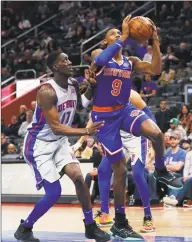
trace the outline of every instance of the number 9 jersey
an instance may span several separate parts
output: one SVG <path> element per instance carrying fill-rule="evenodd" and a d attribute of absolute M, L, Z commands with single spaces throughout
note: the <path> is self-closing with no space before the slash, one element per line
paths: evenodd
<path fill-rule="evenodd" d="M 128 102 L 130 95 L 132 83 L 131 84 L 132 63 L 127 57 L 123 56 L 122 55 L 122 60 L 121 64 L 119 64 L 113 59 L 112 59 L 108 62 L 106 66 L 103 66 L 101 70 L 96 74 L 96 79 L 97 85 L 94 91 L 93 105 L 97 106 L 101 106 L 104 107 L 109 106 L 124 105 Z"/>

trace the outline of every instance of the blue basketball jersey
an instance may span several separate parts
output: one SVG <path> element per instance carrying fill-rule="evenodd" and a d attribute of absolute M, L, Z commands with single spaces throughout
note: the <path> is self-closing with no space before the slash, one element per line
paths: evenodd
<path fill-rule="evenodd" d="M 132 67 L 132 63 L 127 57 L 123 56 L 122 57 L 122 62 L 123 63 L 119 64 L 113 59 L 110 60 L 96 75 L 97 86 L 94 91 L 93 105 L 100 106 L 104 106 L 102 107 L 108 106 L 123 105 L 127 103 L 129 99 L 132 85 L 131 79 Z"/>

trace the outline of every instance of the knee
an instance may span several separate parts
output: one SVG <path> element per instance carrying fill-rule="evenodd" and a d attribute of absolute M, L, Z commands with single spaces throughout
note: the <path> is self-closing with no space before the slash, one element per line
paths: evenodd
<path fill-rule="evenodd" d="M 162 132 L 160 131 L 162 130 L 160 130 L 158 128 L 154 129 L 154 132 L 152 134 L 152 138 L 155 143 L 158 143 L 164 140 L 164 137 Z"/>
<path fill-rule="evenodd" d="M 84 183 L 84 179 L 82 175 L 82 174 L 78 174 L 74 176 L 73 181 L 76 188 L 82 187 L 83 186 L 85 182 Z"/>

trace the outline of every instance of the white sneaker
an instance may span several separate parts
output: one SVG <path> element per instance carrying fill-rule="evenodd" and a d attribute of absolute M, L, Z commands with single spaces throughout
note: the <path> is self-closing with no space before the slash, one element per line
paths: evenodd
<path fill-rule="evenodd" d="M 169 205 L 176 206 L 178 202 L 175 196 L 173 195 L 172 195 L 169 197 L 167 196 L 163 198 L 163 203 L 164 201 L 165 205 Z"/>

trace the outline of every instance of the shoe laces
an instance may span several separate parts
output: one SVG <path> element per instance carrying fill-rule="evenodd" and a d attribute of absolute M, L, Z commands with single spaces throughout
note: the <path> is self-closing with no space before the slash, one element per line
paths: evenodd
<path fill-rule="evenodd" d="M 153 224 L 152 219 L 150 216 L 145 216 L 144 218 L 143 225 L 150 226 L 154 225 Z"/>
<path fill-rule="evenodd" d="M 94 219 L 98 217 L 102 217 L 100 216 L 104 213 L 102 211 L 98 210 L 94 218 Z"/>

